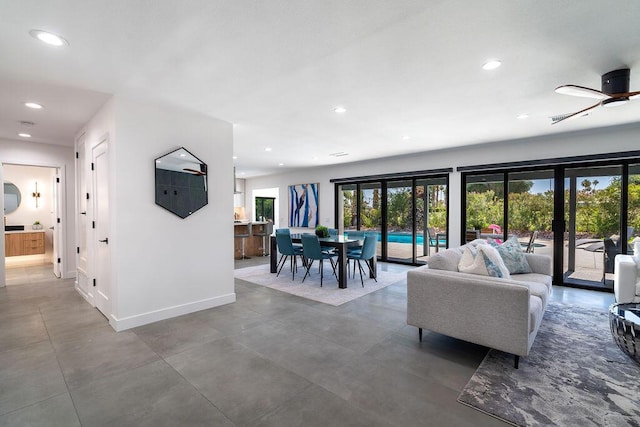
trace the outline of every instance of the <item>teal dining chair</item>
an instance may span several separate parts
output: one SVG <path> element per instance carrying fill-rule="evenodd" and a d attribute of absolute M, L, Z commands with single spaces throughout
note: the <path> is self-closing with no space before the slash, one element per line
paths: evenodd
<path fill-rule="evenodd" d="M 373 263 L 371 261 L 376 254 L 377 237 L 377 233 L 366 233 L 364 237 L 364 242 L 361 250 L 358 250 L 347 253 L 348 260 L 354 259 L 354 277 L 355 275 L 355 263 L 357 263 L 359 270 L 362 287 L 364 287 L 363 276 L 363 268 L 360 261 L 365 261 L 371 274 L 377 283 L 377 272 L 373 271 L 372 268 Z"/>
<path fill-rule="evenodd" d="M 336 267 L 333 258 L 334 254 L 322 250 L 318 236 L 314 234 L 305 233 L 301 235 L 304 258 L 306 259 L 306 272 L 302 282 L 303 282 L 309 274 L 314 261 L 317 260 L 319 261 L 321 288 L 323 284 L 323 261 L 328 258 L 333 269 L 333 273 L 337 281 Z"/>
<path fill-rule="evenodd" d="M 279 268 L 277 274 L 278 277 L 287 259 L 290 259 L 292 275 L 292 281 L 295 277 L 295 273 L 297 270 L 297 257 L 300 256 L 304 266 L 305 262 L 303 256 L 303 251 L 301 247 L 293 245 L 290 234 L 289 233 L 279 232 L 276 229 L 276 242 L 278 250 L 282 255 L 278 263 Z"/>

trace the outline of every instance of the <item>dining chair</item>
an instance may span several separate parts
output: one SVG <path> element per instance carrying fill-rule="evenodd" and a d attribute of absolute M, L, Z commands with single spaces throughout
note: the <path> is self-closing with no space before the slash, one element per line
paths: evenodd
<path fill-rule="evenodd" d="M 291 232 L 289 228 L 283 228 L 279 229 L 276 229 L 275 231 L 276 235 L 279 234 L 291 235 Z M 297 244 L 293 243 L 294 248 L 299 248 L 301 249 L 303 247 L 299 244 Z"/>
<path fill-rule="evenodd" d="M 372 258 L 376 255 L 377 233 L 366 233 L 364 236 L 364 242 L 361 250 L 347 253 L 348 260 L 352 259 L 355 261 L 354 266 L 354 277 L 355 275 L 355 262 L 358 265 L 362 287 L 364 287 L 363 276 L 363 268 L 361 264 L 361 260 L 364 260 L 368 267 L 371 274 L 377 283 L 377 272 L 372 270 Z"/>
<path fill-rule="evenodd" d="M 334 254 L 322 250 L 318 236 L 314 234 L 306 233 L 301 236 L 302 241 L 303 253 L 306 260 L 306 272 L 302 282 L 303 282 L 309 274 L 314 261 L 319 260 L 321 286 L 323 285 L 323 260 L 329 259 L 332 267 L 334 276 L 337 278 L 336 267 L 333 258 Z"/>
<path fill-rule="evenodd" d="M 290 234 L 289 233 L 279 232 L 276 229 L 276 240 L 278 251 L 282 254 L 278 264 L 279 268 L 277 274 L 278 277 L 287 259 L 290 258 L 291 269 L 292 273 L 292 281 L 295 277 L 295 273 L 297 270 L 297 256 L 303 257 L 303 251 L 301 247 L 293 245 Z M 304 257 L 301 261 L 305 264 Z"/>

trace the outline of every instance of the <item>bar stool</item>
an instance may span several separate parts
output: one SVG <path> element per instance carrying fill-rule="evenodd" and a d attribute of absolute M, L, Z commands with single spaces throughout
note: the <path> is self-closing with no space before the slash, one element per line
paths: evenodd
<path fill-rule="evenodd" d="M 251 259 L 245 255 L 245 239 L 252 236 L 252 225 L 253 224 L 249 223 L 248 224 L 240 226 L 236 226 L 236 230 L 241 227 L 246 227 L 246 232 L 242 232 L 242 231 L 234 236 L 234 237 L 243 239 L 242 240 L 242 255 L 240 259 Z"/>
<path fill-rule="evenodd" d="M 268 248 L 268 243 L 267 239 L 273 232 L 273 222 L 267 221 L 262 225 L 261 230 L 253 233 L 254 236 L 261 236 L 263 241 L 262 248 L 262 256 L 268 256 L 269 254 L 267 250 Z"/>

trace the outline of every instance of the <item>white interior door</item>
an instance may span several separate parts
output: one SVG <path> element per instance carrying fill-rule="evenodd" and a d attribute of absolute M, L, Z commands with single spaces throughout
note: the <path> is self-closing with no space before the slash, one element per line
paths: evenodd
<path fill-rule="evenodd" d="M 61 233 L 60 234 L 61 226 L 59 219 L 61 218 L 60 193 L 60 169 L 56 168 L 52 183 L 53 195 L 53 209 L 54 225 L 52 226 L 53 230 L 52 236 L 53 244 L 53 272 L 57 279 L 61 277 Z"/>
<path fill-rule="evenodd" d="M 109 319 L 111 311 L 111 295 L 109 235 L 108 159 L 108 147 L 106 139 L 92 149 L 93 176 L 93 219 L 95 226 L 93 235 L 94 257 L 94 301 L 97 308 Z"/>

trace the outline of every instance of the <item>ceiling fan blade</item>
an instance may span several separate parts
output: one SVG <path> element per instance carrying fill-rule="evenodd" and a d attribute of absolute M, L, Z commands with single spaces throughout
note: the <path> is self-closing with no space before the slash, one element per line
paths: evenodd
<path fill-rule="evenodd" d="M 556 116 L 552 117 L 552 125 L 569 119 L 573 119 L 581 117 L 585 115 L 589 111 L 599 106 L 600 102 L 597 103 L 589 107 L 574 113 L 565 115 Z"/>
<path fill-rule="evenodd" d="M 193 173 L 193 174 L 202 176 L 207 174 L 200 171 L 194 169 L 186 168 L 182 169 L 185 171 L 187 171 Z"/>
<path fill-rule="evenodd" d="M 556 88 L 555 91 L 556 93 L 574 96 L 583 97 L 602 100 L 606 99 L 610 97 L 609 95 L 597 90 L 585 87 L 574 85 L 564 85 Z"/>
<path fill-rule="evenodd" d="M 630 92 L 628 95 L 629 99 L 632 100 L 636 99 L 640 99 L 640 91 L 635 91 L 637 92 Z"/>

